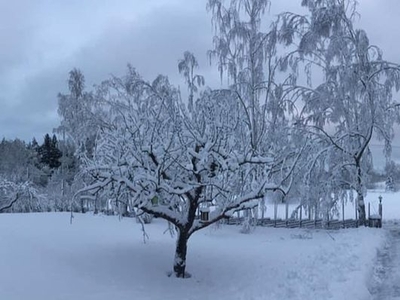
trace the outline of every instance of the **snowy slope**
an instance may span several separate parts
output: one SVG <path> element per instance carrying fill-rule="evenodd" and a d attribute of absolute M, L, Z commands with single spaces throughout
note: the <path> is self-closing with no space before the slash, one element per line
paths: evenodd
<path fill-rule="evenodd" d="M 94 216 L 76 214 L 74 223 L 69 225 L 69 214 L 52 213 L 48 214 L 28 214 L 0 215 L 0 299 L 10 300 L 35 299 L 39 300 L 74 299 L 101 300 L 122 299 L 218 299 L 222 300 L 249 299 L 370 299 L 367 285 L 377 248 L 384 242 L 384 230 L 363 228 L 328 232 L 263 228 L 257 228 L 255 232 L 249 235 L 240 234 L 237 226 L 226 226 L 219 229 L 214 227 L 195 234 L 189 243 L 188 270 L 193 276 L 189 279 L 168 278 L 165 273 L 171 269 L 175 241 L 168 233 L 162 234 L 167 225 L 159 219 L 147 227 L 150 240 L 144 245 L 140 228 L 131 218 L 119 221 L 117 217 Z"/>
<path fill-rule="evenodd" d="M 369 290 L 374 300 L 379 300 L 383 299 L 392 300 L 400 299 L 400 222 L 393 221 L 385 224 L 387 235 L 385 246 L 379 249 L 376 262 L 369 286 Z"/>

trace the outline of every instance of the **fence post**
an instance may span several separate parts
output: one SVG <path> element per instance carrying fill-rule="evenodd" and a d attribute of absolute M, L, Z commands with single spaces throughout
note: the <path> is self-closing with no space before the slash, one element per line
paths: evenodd
<path fill-rule="evenodd" d="M 314 220 L 314 225 L 315 229 L 317 227 L 318 211 L 318 205 L 319 204 L 315 203 L 315 207 L 314 210 L 315 208 L 314 215 L 315 213 Z"/>
<path fill-rule="evenodd" d="M 382 227 L 382 197 L 380 194 L 379 199 L 379 211 L 378 209 L 380 217 L 379 227 Z"/>
<path fill-rule="evenodd" d="M 370 201 L 368 204 L 368 226 L 371 227 L 370 214 Z"/>
<path fill-rule="evenodd" d="M 342 197 L 342 218 L 343 228 L 345 228 L 345 209 L 344 200 Z"/>
<path fill-rule="evenodd" d="M 274 203 L 274 227 L 276 227 L 277 223 L 277 212 L 278 206 L 276 200 Z"/>
<path fill-rule="evenodd" d="M 289 204 L 286 200 L 285 214 L 286 220 L 286 227 L 288 227 L 289 219 Z"/>
<path fill-rule="evenodd" d="M 327 227 L 329 230 L 330 226 L 330 221 L 329 208 L 327 208 L 326 217 L 327 215 Z"/>
<path fill-rule="evenodd" d="M 302 225 L 302 204 L 300 207 L 300 217 L 299 226 L 301 229 Z"/>
<path fill-rule="evenodd" d="M 260 204 L 261 210 L 261 223 L 262 223 L 265 217 L 265 212 L 266 208 L 265 197 L 263 197 L 263 199 L 261 201 L 261 206 Z"/>
<path fill-rule="evenodd" d="M 356 226 L 358 229 L 358 200 L 356 199 L 354 203 L 355 203 L 355 214 Z"/>

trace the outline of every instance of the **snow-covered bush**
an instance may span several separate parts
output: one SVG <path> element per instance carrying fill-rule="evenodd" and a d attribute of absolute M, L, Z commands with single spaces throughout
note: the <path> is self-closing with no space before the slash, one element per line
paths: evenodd
<path fill-rule="evenodd" d="M 38 192 L 36 188 L 34 188 L 30 182 L 16 183 L 0 177 L 0 212 L 34 212 L 47 211 L 52 210 L 46 198 Z"/>

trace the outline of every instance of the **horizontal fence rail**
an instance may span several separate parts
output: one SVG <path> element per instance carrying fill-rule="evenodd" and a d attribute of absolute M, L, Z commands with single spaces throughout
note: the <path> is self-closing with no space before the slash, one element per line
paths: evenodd
<path fill-rule="evenodd" d="M 257 206 L 256 209 L 257 213 L 252 213 L 252 209 L 238 211 L 235 215 L 225 220 L 225 223 L 229 225 L 241 225 L 248 217 L 252 225 L 279 228 L 291 228 L 324 229 L 357 228 L 360 224 L 358 216 L 357 206 L 354 204 L 349 207 L 349 205 L 346 206 L 344 201 L 342 201 L 340 213 L 333 219 L 331 214 L 327 212 L 328 219 L 323 220 L 318 207 L 310 207 L 306 209 L 297 204 L 281 204 L 275 203 L 269 209 L 269 216 L 264 216 L 264 214 Z M 370 227 L 382 227 L 382 197 L 379 195 L 379 202 L 376 214 L 371 215 L 371 203 L 368 203 L 367 210 L 366 225 Z M 346 215 L 353 214 L 355 218 L 345 218 Z"/>
<path fill-rule="evenodd" d="M 257 226 L 280 228 L 292 228 L 321 229 L 325 228 L 326 229 L 354 228 L 358 227 L 358 221 L 353 219 L 340 220 L 336 219 L 327 221 L 324 222 L 322 219 L 312 220 L 304 220 L 290 219 L 286 220 L 278 219 L 265 218 L 263 219 L 251 220 L 255 222 Z M 239 225 L 243 223 L 245 219 L 244 217 L 232 217 L 226 220 L 226 224 L 231 225 Z"/>

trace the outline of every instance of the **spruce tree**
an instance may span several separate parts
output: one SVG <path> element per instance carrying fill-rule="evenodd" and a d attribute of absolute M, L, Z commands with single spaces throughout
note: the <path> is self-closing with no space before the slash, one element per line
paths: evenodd
<path fill-rule="evenodd" d="M 55 135 L 51 138 L 49 134 L 46 134 L 44 138 L 44 142 L 43 143 L 39 148 L 39 150 L 40 162 L 47 166 L 51 169 L 55 169 L 59 167 L 61 164 L 60 159 L 62 155 L 61 151 L 57 148 L 58 141 Z"/>

